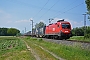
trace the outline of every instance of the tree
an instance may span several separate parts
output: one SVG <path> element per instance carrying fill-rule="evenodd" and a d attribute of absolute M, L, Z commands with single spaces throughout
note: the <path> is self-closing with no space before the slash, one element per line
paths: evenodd
<path fill-rule="evenodd" d="M 85 27 L 78 27 L 80 28 L 77 27 L 75 28 L 73 28 L 72 31 L 73 36 L 84 36 L 84 29 L 83 28 Z"/>
<path fill-rule="evenodd" d="M 87 30 L 86 28 L 86 34 L 90 34 L 90 26 L 86 26 Z"/>
<path fill-rule="evenodd" d="M 8 28 L 0 28 L 0 36 L 7 36 L 7 32 Z"/>
<path fill-rule="evenodd" d="M 85 38 L 90 38 L 90 26 L 86 26 L 86 33 L 84 37 Z"/>
<path fill-rule="evenodd" d="M 87 11 L 88 16 L 89 14 L 88 19 L 90 19 L 90 0 L 85 0 L 85 4 L 86 2 L 88 13 Z"/>
<path fill-rule="evenodd" d="M 90 0 L 86 0 L 85 3 L 86 3 L 88 12 L 90 13 Z"/>
<path fill-rule="evenodd" d="M 37 23 L 36 22 L 35 28 L 39 28 L 39 24 Z"/>
<path fill-rule="evenodd" d="M 9 28 L 7 32 L 10 36 L 14 36 L 18 33 L 20 33 L 20 31 L 19 30 L 14 28 L 10 28 L 10 30 Z"/>
<path fill-rule="evenodd" d="M 36 23 L 35 28 L 40 28 L 46 25 L 42 22 L 38 23 L 40 24 Z"/>
<path fill-rule="evenodd" d="M 72 29 L 72 32 L 73 36 L 84 36 L 84 39 L 85 38 L 90 38 L 90 26 L 86 26 L 86 30 L 85 35 L 84 34 L 84 26 L 82 27 L 77 28 L 79 27 L 77 27 Z"/>

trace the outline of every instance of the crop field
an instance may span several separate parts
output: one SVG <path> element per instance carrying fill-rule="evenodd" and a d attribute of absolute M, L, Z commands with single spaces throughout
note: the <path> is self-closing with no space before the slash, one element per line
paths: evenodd
<path fill-rule="evenodd" d="M 27 37 L 0 37 L 0 60 L 61 60 L 59 59 L 64 60 L 64 59 L 67 60 L 90 60 L 90 50 L 82 49 L 78 46 L 76 47 L 75 45 L 75 47 L 58 44 L 52 42 L 48 42 L 44 40 L 35 38 Z"/>
<path fill-rule="evenodd" d="M 18 38 L 16 37 L 0 37 L 0 60 L 30 60 L 31 58 L 31 60 L 35 58 L 31 55 L 30 56 L 30 52 L 26 49 L 26 46 L 24 42 Z"/>

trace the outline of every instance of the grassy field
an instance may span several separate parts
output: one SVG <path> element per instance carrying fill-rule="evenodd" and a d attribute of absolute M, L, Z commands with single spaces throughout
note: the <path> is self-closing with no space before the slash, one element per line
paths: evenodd
<path fill-rule="evenodd" d="M 85 40 L 84 36 L 74 36 L 70 37 L 71 40 L 75 40 L 82 41 L 90 42 L 90 38 L 86 39 Z"/>
<path fill-rule="evenodd" d="M 26 41 L 29 46 L 36 52 L 34 53 L 38 53 L 37 54 L 40 58 L 42 60 L 59 60 L 53 56 L 49 53 L 45 51 L 41 48 L 39 46 L 35 45 L 36 43 L 36 41 L 39 45 L 40 42 L 37 42 L 38 40 L 33 38 L 27 37 L 29 38 L 25 38 L 24 41 Z M 43 40 L 41 40 L 41 41 L 42 41 Z M 40 40 L 39 40 L 39 41 L 40 41 Z"/>
<path fill-rule="evenodd" d="M 37 54 L 41 60 L 58 60 L 58 59 L 48 52 L 46 50 L 50 51 L 51 52 L 57 56 L 62 58 L 66 60 L 90 60 L 90 50 L 82 49 L 78 47 L 74 47 L 58 44 L 57 44 L 45 41 L 41 39 L 39 39 L 27 37 L 19 38 L 21 37 L 17 38 L 19 37 L 0 37 L 0 60 L 36 60 L 36 58 L 35 58 L 30 50 L 28 50 L 26 45 L 25 42 L 29 45 L 27 46 L 31 46 L 30 47 L 33 51 L 33 52 Z"/>
<path fill-rule="evenodd" d="M 89 50 L 85 50 L 78 47 L 74 47 L 63 45 L 53 43 L 44 41 L 41 39 L 25 38 L 27 39 L 25 40 L 29 43 L 28 44 L 34 45 L 32 44 L 36 44 L 43 47 L 48 50 L 52 52 L 58 56 L 63 58 L 67 60 L 90 60 L 90 51 Z M 39 48 L 40 49 L 35 49 L 37 50 L 41 49 Z M 41 55 L 43 54 L 38 53 Z M 34 46 L 33 48 L 35 48 Z"/>
<path fill-rule="evenodd" d="M 19 38 L 15 37 L 7 36 L 9 37 L 0 37 L 0 60 L 35 60 L 35 58 L 31 55 L 30 51 L 27 50 L 25 43 L 21 40 Z"/>

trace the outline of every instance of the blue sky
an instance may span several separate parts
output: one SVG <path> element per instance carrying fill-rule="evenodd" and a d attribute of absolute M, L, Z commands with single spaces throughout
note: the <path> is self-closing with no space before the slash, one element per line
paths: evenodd
<path fill-rule="evenodd" d="M 25 27 L 27 32 L 31 30 L 31 23 L 30 19 L 33 19 L 34 23 L 34 26 L 37 22 L 38 23 L 41 21 L 45 23 L 47 26 L 49 23 L 49 18 L 53 18 L 54 20 L 51 22 L 53 23 L 57 21 L 59 19 L 65 19 L 65 20 L 70 22 L 72 26 L 72 28 L 79 27 L 83 26 L 84 24 L 84 16 L 81 14 L 85 14 L 83 13 L 87 12 L 86 3 L 85 5 L 85 0 L 0 0 L 0 27 L 12 28 L 16 28 L 20 30 L 22 32 L 24 31 L 25 33 Z M 90 26 L 90 22 L 87 18 L 86 16 L 87 23 L 85 24 L 89 26 Z"/>

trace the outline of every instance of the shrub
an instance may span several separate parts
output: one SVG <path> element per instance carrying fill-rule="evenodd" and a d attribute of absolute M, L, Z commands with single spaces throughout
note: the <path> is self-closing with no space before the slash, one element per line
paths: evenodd
<path fill-rule="evenodd" d="M 42 39 L 42 38 L 38 40 L 40 41 L 44 40 Z"/>
<path fill-rule="evenodd" d="M 86 38 L 90 38 L 90 32 L 89 34 L 87 34 L 83 37 Z"/>

